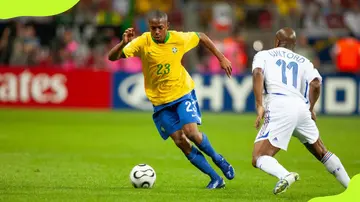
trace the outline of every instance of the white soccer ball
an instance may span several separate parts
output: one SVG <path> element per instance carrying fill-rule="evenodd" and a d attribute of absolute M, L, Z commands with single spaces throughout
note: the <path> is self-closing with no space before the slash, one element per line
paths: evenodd
<path fill-rule="evenodd" d="M 156 174 L 154 169 L 150 166 L 146 164 L 138 164 L 131 170 L 130 175 L 130 179 L 132 183 L 135 188 L 152 188 L 156 180 Z"/>

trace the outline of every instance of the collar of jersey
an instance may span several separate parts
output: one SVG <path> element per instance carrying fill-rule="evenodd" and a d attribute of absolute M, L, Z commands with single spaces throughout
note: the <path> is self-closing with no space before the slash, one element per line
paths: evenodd
<path fill-rule="evenodd" d="M 167 34 L 165 39 L 164 42 L 165 44 L 167 42 L 170 36 L 169 30 L 168 32 L 167 30 Z M 156 41 L 153 37 L 151 37 L 153 41 L 157 44 L 159 43 L 157 42 Z"/>

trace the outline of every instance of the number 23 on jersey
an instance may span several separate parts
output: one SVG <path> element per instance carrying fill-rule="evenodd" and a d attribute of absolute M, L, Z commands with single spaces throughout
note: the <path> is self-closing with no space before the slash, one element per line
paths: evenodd
<path fill-rule="evenodd" d="M 171 69 L 170 70 L 171 65 L 167 63 L 166 64 L 162 65 L 164 64 L 158 64 L 157 67 L 157 75 L 160 75 L 169 74 L 169 73 Z"/>

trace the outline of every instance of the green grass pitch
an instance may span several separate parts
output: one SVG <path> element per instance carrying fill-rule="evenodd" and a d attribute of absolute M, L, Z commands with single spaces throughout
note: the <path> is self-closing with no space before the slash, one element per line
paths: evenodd
<path fill-rule="evenodd" d="M 288 170 L 299 172 L 302 181 L 296 182 L 284 195 L 274 196 L 272 191 L 277 179 L 251 166 L 251 154 L 256 131 L 253 127 L 254 114 L 226 114 L 204 113 L 201 129 L 206 133 L 215 149 L 229 160 L 236 170 L 236 178 L 231 181 L 226 180 L 226 188 L 219 190 L 206 190 L 205 187 L 209 181 L 208 177 L 201 173 L 187 161 L 185 157 L 170 139 L 164 142 L 158 134 L 152 121 L 151 113 L 142 112 L 118 111 L 109 112 L 30 110 L 2 109 L 0 113 L 0 201 L 143 201 L 292 201 L 307 201 L 314 197 L 339 194 L 345 190 L 306 149 L 294 137 L 290 143 L 288 152 L 280 152 L 276 157 Z M 338 155 L 351 177 L 360 171 L 360 150 L 359 117 L 338 117 L 318 116 L 318 125 L 324 142 L 330 150 Z M 140 163 L 146 163 L 152 166 L 157 174 L 157 180 L 153 189 L 134 189 L 128 177 L 132 167 Z"/>

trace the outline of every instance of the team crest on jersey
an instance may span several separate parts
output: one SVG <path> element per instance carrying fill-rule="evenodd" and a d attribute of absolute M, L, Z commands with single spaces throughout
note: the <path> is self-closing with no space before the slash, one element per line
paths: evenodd
<path fill-rule="evenodd" d="M 161 126 L 161 131 L 164 132 L 165 132 L 165 128 Z"/>
<path fill-rule="evenodd" d="M 174 48 L 173 46 L 172 51 L 175 55 L 176 52 L 178 52 L 178 50 L 175 46 Z"/>

